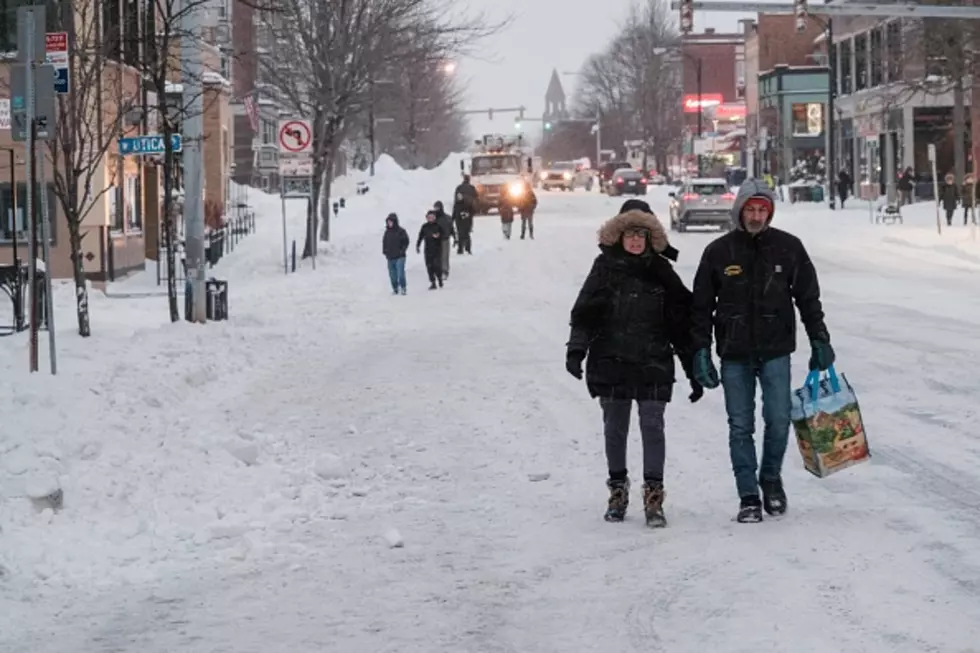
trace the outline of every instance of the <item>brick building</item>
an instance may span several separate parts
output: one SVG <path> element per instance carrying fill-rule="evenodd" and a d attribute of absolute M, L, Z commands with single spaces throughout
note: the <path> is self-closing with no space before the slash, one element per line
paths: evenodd
<path fill-rule="evenodd" d="M 780 121 L 773 108 L 769 107 L 768 115 L 763 117 L 760 107 L 759 75 L 771 77 L 779 66 L 802 69 L 825 64 L 825 59 L 821 54 L 822 49 L 821 41 L 824 17 L 817 15 L 808 20 L 804 32 L 797 32 L 795 15 L 789 14 L 759 14 L 755 20 L 745 20 L 740 22 L 744 39 L 746 83 L 746 134 L 747 166 L 752 174 L 760 174 L 765 166 L 754 164 L 761 159 L 760 151 L 773 145 L 768 142 Z"/>
<path fill-rule="evenodd" d="M 702 33 L 685 35 L 681 45 L 682 107 L 686 131 L 689 137 L 697 134 L 698 118 L 701 113 L 703 136 L 711 134 L 722 122 L 732 127 L 740 125 L 744 119 L 744 101 L 746 84 L 744 50 L 745 42 L 743 33 L 719 33 L 709 28 Z M 707 147 L 704 143 L 695 146 L 695 138 L 685 138 L 687 153 Z M 698 108 L 698 74 L 699 68 L 702 105 Z"/>

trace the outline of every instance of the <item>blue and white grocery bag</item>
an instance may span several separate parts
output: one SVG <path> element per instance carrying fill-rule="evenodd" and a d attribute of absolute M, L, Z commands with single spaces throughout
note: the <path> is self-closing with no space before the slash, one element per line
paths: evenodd
<path fill-rule="evenodd" d="M 793 393 L 791 413 L 791 419 L 805 468 L 818 477 L 824 477 L 851 466 L 869 459 L 870 453 L 859 405 L 855 392 L 843 375 L 839 377 L 832 365 L 823 376 L 817 371 L 811 371 L 802 387 Z"/>

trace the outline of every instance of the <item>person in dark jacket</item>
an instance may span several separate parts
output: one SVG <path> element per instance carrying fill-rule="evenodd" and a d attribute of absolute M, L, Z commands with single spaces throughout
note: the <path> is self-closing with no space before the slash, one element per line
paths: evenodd
<path fill-rule="evenodd" d="M 394 213 L 390 213 L 386 219 L 386 227 L 382 243 L 383 253 L 388 263 L 388 270 L 393 293 L 405 295 L 407 291 L 405 268 L 407 250 L 410 245 L 410 238 L 405 229 L 400 226 L 398 216 Z"/>
<path fill-rule="evenodd" d="M 663 479 L 665 459 L 664 412 L 671 398 L 675 379 L 674 355 L 678 356 L 689 378 L 693 378 L 693 351 L 690 341 L 690 314 L 691 294 L 662 253 L 669 247 L 662 223 L 651 213 L 631 209 L 607 221 L 598 232 L 600 253 L 596 259 L 571 311 L 571 333 L 567 345 L 566 370 L 576 378 L 583 378 L 582 363 L 587 358 L 585 377 L 590 395 L 598 398 L 603 414 L 609 497 L 606 521 L 623 521 L 628 507 L 630 483 L 626 463 L 626 451 L 632 403 L 637 402 L 644 453 L 643 494 L 646 519 L 650 526 L 666 526 L 663 506 L 665 495 Z M 693 380 L 690 401 L 697 401 L 704 392 Z"/>
<path fill-rule="evenodd" d="M 443 240 L 441 246 L 441 264 L 442 280 L 447 280 L 449 275 L 452 241 L 457 239 L 452 217 L 445 212 L 443 203 L 439 201 L 434 202 L 433 210 L 437 216 L 436 220 L 443 232 L 442 236 Z"/>
<path fill-rule="evenodd" d="M 945 176 L 943 185 L 940 189 L 940 201 L 945 211 L 948 226 L 952 225 L 953 216 L 959 204 L 960 196 L 960 191 L 956 184 L 954 175 L 951 173 Z"/>
<path fill-rule="evenodd" d="M 972 215 L 972 223 L 977 225 L 977 219 L 975 210 L 977 197 L 977 186 L 973 175 L 967 174 L 964 180 L 961 196 L 961 202 L 964 210 L 963 213 L 964 227 L 968 224 Z"/>
<path fill-rule="evenodd" d="M 915 185 L 917 181 L 915 174 L 912 168 L 908 167 L 899 178 L 897 186 L 900 196 L 899 206 L 912 204 Z"/>
<path fill-rule="evenodd" d="M 457 254 L 463 254 L 464 250 L 471 255 L 471 237 L 474 216 L 476 212 L 478 200 L 478 195 L 475 187 L 471 184 L 469 175 L 464 175 L 463 182 L 454 190 L 453 220 L 455 224 L 457 236 Z"/>
<path fill-rule="evenodd" d="M 732 209 L 733 230 L 706 246 L 694 281 L 692 313 L 695 379 L 708 389 L 723 385 L 729 424 L 730 458 L 741 503 L 737 518 L 739 522 L 757 522 L 762 520 L 762 507 L 770 515 L 784 514 L 787 504 L 780 473 L 790 430 L 791 386 L 790 356 L 796 349 L 795 302 L 811 345 L 810 370 L 825 370 L 834 363 L 835 355 L 824 319 L 816 270 L 799 238 L 771 226 L 775 205 L 773 193 L 761 180 L 748 179 L 741 186 Z M 758 466 L 754 439 L 756 379 L 761 386 L 764 427 L 762 460 Z M 710 353 L 713 325 L 717 353 L 721 360 L 720 380 Z M 764 500 L 758 499 L 760 486 Z"/>
<path fill-rule="evenodd" d="M 533 218 L 537 205 L 537 197 L 530 185 L 528 185 L 527 190 L 520 207 L 521 221 L 521 239 L 525 239 L 526 232 L 530 237 L 530 239 L 534 239 L 534 229 Z"/>
<path fill-rule="evenodd" d="M 430 210 L 426 215 L 426 221 L 420 229 L 416 246 L 417 253 L 419 253 L 424 242 L 425 249 L 424 258 L 430 283 L 429 290 L 443 287 L 443 282 L 441 272 L 441 262 L 443 235 L 443 228 L 438 224 L 436 212 Z"/>
<path fill-rule="evenodd" d="M 852 187 L 853 182 L 847 170 L 842 169 L 838 174 L 837 188 L 841 209 L 843 209 Z"/>

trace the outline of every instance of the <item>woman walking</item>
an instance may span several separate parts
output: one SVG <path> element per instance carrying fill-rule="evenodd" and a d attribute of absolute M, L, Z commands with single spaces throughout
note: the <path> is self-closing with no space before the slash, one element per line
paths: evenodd
<path fill-rule="evenodd" d="M 580 380 L 583 376 L 582 363 L 587 358 L 585 377 L 590 395 L 599 400 L 603 416 L 609 495 L 606 521 L 623 522 L 629 503 L 630 484 L 627 467 L 627 442 L 633 401 L 637 402 L 643 446 L 643 503 L 648 526 L 665 527 L 664 500 L 665 433 L 664 414 L 675 383 L 674 355 L 678 355 L 688 378 L 692 378 L 693 353 L 690 343 L 690 316 L 691 294 L 675 272 L 666 254 L 676 258 L 676 251 L 669 246 L 664 227 L 644 203 L 626 203 L 621 214 L 607 221 L 598 232 L 600 253 L 596 259 L 571 312 L 571 333 L 567 347 L 566 370 Z M 695 402 L 704 394 L 701 386 L 692 381 L 690 400 Z M 642 204 L 643 209 L 626 210 Z"/>

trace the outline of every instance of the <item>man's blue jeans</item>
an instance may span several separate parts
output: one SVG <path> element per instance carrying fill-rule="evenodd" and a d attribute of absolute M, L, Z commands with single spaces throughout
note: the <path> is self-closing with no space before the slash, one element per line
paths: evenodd
<path fill-rule="evenodd" d="M 758 468 L 760 480 L 779 479 L 789 436 L 792 395 L 790 356 L 764 361 L 746 362 L 722 361 L 721 374 L 729 426 L 730 456 L 739 496 L 758 495 L 757 460 L 754 438 L 756 378 L 761 386 L 764 427 L 762 461 Z"/>
<path fill-rule="evenodd" d="M 406 289 L 406 280 L 405 271 L 406 257 L 388 260 L 388 270 L 393 292 L 398 292 L 400 287 L 401 291 Z"/>

